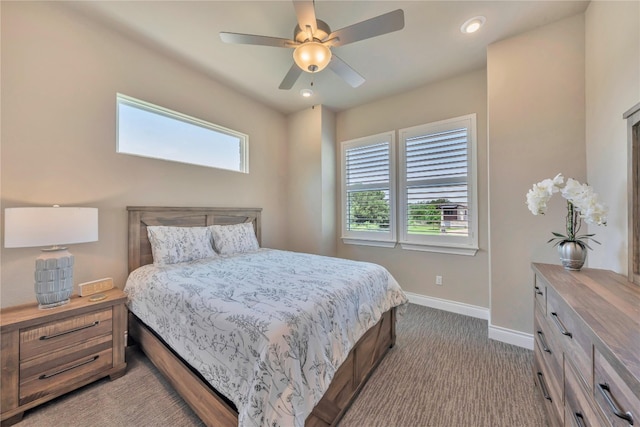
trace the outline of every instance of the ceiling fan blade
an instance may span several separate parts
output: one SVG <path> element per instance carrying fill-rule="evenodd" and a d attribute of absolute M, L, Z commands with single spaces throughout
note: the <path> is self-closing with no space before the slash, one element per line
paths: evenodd
<path fill-rule="evenodd" d="M 314 5 L 314 0 L 294 0 L 293 2 L 299 26 L 301 30 L 306 31 L 306 27 L 309 26 L 311 29 L 311 33 L 314 34 L 317 29 L 317 24 Z"/>
<path fill-rule="evenodd" d="M 400 30 L 404 28 L 404 13 L 402 9 L 397 10 L 357 23 L 333 32 L 328 37 L 327 39 L 338 38 L 330 44 L 333 46 L 340 46 Z"/>
<path fill-rule="evenodd" d="M 220 37 L 222 41 L 226 43 L 241 44 L 257 45 L 277 47 L 290 48 L 296 47 L 299 43 L 289 39 L 256 35 L 245 34 L 225 32 L 220 32 Z"/>
<path fill-rule="evenodd" d="M 295 83 L 302 72 L 302 69 L 299 68 L 295 62 L 289 70 L 280 85 L 278 89 L 288 90 L 292 88 Z"/>
<path fill-rule="evenodd" d="M 332 57 L 328 67 L 339 76 L 354 88 L 359 86 L 365 82 L 365 78 L 352 68 L 346 63 L 334 54 L 332 54 Z"/>

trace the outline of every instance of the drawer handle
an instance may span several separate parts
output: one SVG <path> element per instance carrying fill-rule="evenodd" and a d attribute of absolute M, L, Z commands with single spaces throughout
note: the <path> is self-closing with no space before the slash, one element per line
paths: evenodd
<path fill-rule="evenodd" d="M 543 295 L 543 293 L 538 286 L 534 286 L 535 290 L 535 294 L 539 295 Z"/>
<path fill-rule="evenodd" d="M 73 329 L 58 333 L 50 335 L 41 336 L 39 339 L 42 340 L 46 340 L 50 339 L 69 334 L 75 332 L 93 327 L 98 325 L 100 321 L 94 321 L 93 323 L 86 325 L 81 326 Z"/>
<path fill-rule="evenodd" d="M 552 352 L 548 347 L 548 346 L 544 337 L 544 333 L 540 330 L 538 330 L 537 333 L 538 336 L 543 349 L 543 351 L 548 352 L 546 353 L 552 354 Z"/>
<path fill-rule="evenodd" d="M 548 392 L 545 381 L 544 380 L 543 375 L 540 371 L 537 374 L 539 384 L 541 388 L 543 395 L 543 397 L 551 402 L 552 402 L 552 399 Z"/>
<path fill-rule="evenodd" d="M 79 367 L 90 363 L 98 359 L 100 355 L 97 355 L 92 357 L 92 358 L 71 366 L 60 370 L 50 374 L 44 374 L 39 377 L 40 380 L 42 380 L 50 378 L 68 371 Z"/>
<path fill-rule="evenodd" d="M 582 413 L 576 412 L 574 414 L 574 419 L 578 427 L 586 427 L 586 426 L 583 415 L 581 414 Z"/>
<path fill-rule="evenodd" d="M 569 336 L 567 337 L 572 338 L 572 333 L 566 330 L 566 329 L 561 321 L 558 316 L 556 312 L 552 312 L 551 314 L 554 321 L 556 325 L 560 331 L 562 335 Z"/>
<path fill-rule="evenodd" d="M 634 424 L 633 416 L 630 411 L 624 412 L 619 407 L 615 400 L 607 383 L 599 383 L 598 386 L 600 391 L 608 405 L 612 411 L 616 416 L 625 420 L 629 422 L 629 426 Z"/>

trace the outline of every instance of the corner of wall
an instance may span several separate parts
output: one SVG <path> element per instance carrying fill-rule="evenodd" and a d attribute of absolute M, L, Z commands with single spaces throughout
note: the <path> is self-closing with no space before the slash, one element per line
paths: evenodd
<path fill-rule="evenodd" d="M 322 191 L 322 229 L 323 245 L 322 252 L 324 255 L 335 256 L 337 252 L 337 227 L 338 222 L 335 214 L 336 210 L 336 199 L 338 184 L 336 155 L 337 151 L 336 130 L 336 114 L 322 105 L 321 130 L 321 141 L 322 147 L 321 151 Z"/>

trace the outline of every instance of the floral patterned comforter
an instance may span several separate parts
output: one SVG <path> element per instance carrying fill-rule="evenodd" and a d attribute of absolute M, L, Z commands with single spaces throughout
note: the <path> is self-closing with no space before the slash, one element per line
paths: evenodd
<path fill-rule="evenodd" d="M 146 265 L 131 273 L 125 286 L 129 309 L 159 335 L 215 388 L 231 400 L 239 410 L 239 426 L 304 426 L 305 420 L 327 389 L 335 373 L 359 338 L 380 319 L 383 313 L 393 307 L 405 304 L 407 300 L 400 287 L 386 269 L 374 264 L 327 257 L 268 249 L 261 249 L 255 252 L 162 266 Z"/>

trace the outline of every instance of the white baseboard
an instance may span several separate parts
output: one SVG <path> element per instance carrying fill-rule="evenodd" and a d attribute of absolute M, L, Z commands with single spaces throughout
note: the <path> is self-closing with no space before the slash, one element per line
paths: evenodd
<path fill-rule="evenodd" d="M 489 320 L 489 309 L 464 303 L 427 296 L 404 291 L 410 302 L 415 304 L 438 309 L 485 320 Z"/>
<path fill-rule="evenodd" d="M 534 348 L 534 339 L 533 335 L 493 325 L 490 324 L 488 330 L 488 338 L 525 348 L 531 350 Z"/>
<path fill-rule="evenodd" d="M 419 305 L 433 308 L 464 315 L 485 320 L 490 320 L 490 310 L 483 307 L 432 297 L 404 291 L 410 302 Z M 489 324 L 488 329 L 488 338 L 532 350 L 534 341 L 533 335 Z"/>

